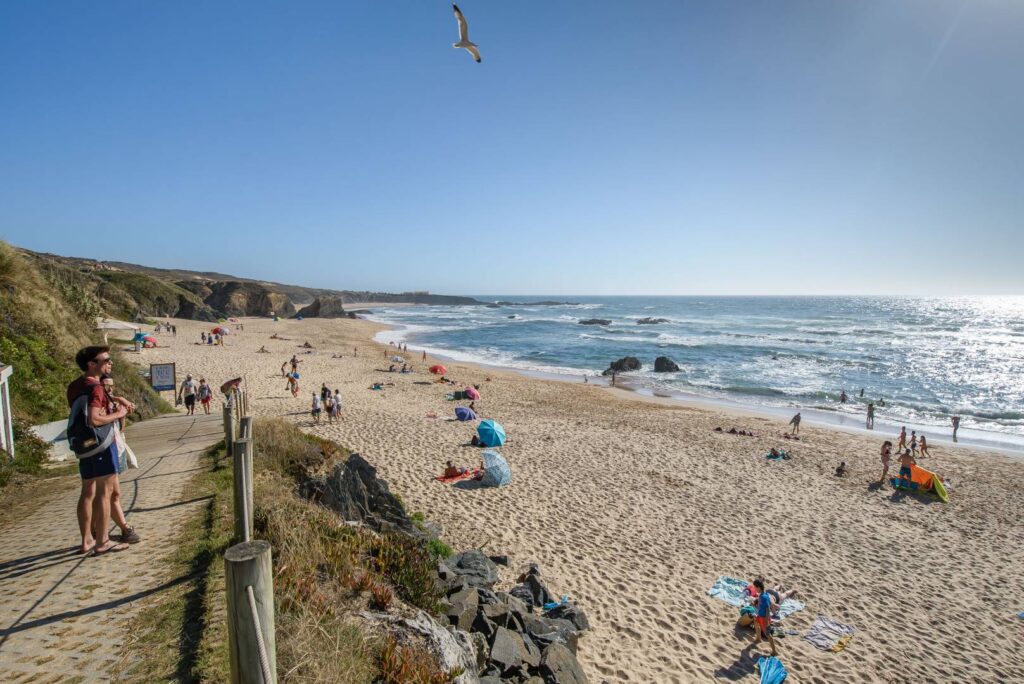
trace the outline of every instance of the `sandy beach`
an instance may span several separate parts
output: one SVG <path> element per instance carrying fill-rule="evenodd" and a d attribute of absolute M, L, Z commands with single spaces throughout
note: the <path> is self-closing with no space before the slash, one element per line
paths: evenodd
<path fill-rule="evenodd" d="M 520 564 L 536 560 L 551 591 L 568 595 L 586 611 L 594 628 L 580 642 L 579 658 L 592 682 L 758 681 L 753 666 L 768 645 L 749 648 L 753 632 L 736 629 L 737 609 L 706 594 L 721 574 L 751 580 L 756 574 L 797 589 L 806 608 L 784 620 L 784 627 L 805 632 L 819 613 L 858 629 L 845 651 L 824 652 L 796 635 L 779 640 L 779 652 L 793 682 L 999 682 L 1024 680 L 1024 664 L 1018 655 L 1024 624 L 1016 615 L 1024 606 L 1019 586 L 1024 564 L 1024 461 L 993 451 L 935 444 L 921 464 L 951 482 L 949 504 L 867 486 L 880 475 L 879 446 L 894 434 L 863 435 L 805 425 L 796 444 L 781 438 L 785 421 L 721 409 L 651 401 L 600 386 L 558 382 L 448 361 L 449 377 L 482 387 L 478 412 L 503 424 L 511 439 L 501 450 L 513 468 L 513 484 L 502 489 L 461 489 L 434 482 L 447 460 L 476 466 L 480 451 L 468 445 L 476 424 L 427 418 L 428 411 L 447 418 L 456 404 L 443 398 L 454 387 L 435 383 L 417 349 L 403 355 L 416 368 L 413 374 L 383 373 L 396 349 L 371 341 L 382 326 L 365 320 L 243 320 L 245 331 L 229 334 L 223 347 L 194 345 L 211 324 L 175 319 L 178 335 L 157 334 L 161 346 L 138 354 L 139 364 L 175 361 L 180 382 L 188 372 L 214 384 L 243 375 L 256 416 L 285 416 L 304 428 L 362 453 L 412 509 L 444 525 L 443 539 L 456 549 L 475 547 L 510 556 L 509 582 Z M 342 391 L 342 422 L 312 426 L 309 403 L 323 383 Z M 295 399 L 287 390 L 279 368 L 295 353 L 300 360 L 302 393 Z M 791 448 L 793 459 L 774 463 L 763 458 L 769 447 Z M 717 427 L 753 430 L 755 438 L 714 432 Z M 852 473 L 841 480 L 832 473 L 843 460 Z M 388 383 L 381 392 L 367 389 L 375 380 Z M 316 353 L 300 348 L 308 340 Z"/>

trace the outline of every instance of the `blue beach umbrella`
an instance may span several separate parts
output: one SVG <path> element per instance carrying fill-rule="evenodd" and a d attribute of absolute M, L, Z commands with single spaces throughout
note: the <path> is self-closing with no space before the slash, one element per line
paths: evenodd
<path fill-rule="evenodd" d="M 133 340 L 135 342 L 143 342 L 147 336 L 147 333 L 139 332 L 135 333 Z"/>
<path fill-rule="evenodd" d="M 460 407 L 455 407 L 454 411 L 456 416 L 459 421 L 469 421 L 476 420 L 477 416 L 474 411 L 473 411 L 467 407 Z"/>
<path fill-rule="evenodd" d="M 478 435 L 483 445 L 489 447 L 502 446 L 506 440 L 506 434 L 504 428 L 492 419 L 482 420 L 478 428 Z"/>
<path fill-rule="evenodd" d="M 510 467 L 507 461 L 499 454 L 492 450 L 485 450 L 482 455 L 483 461 L 483 475 L 480 481 L 482 486 L 497 487 L 503 486 L 509 484 L 512 476 Z"/>

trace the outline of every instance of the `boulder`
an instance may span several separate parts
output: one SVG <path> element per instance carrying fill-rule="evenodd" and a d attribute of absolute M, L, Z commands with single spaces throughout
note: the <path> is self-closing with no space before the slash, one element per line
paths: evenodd
<path fill-rule="evenodd" d="M 578 324 L 583 325 L 598 325 L 605 326 L 609 325 L 613 322 L 608 319 L 599 319 L 595 318 L 593 319 L 585 319 L 578 321 Z"/>
<path fill-rule="evenodd" d="M 525 603 L 528 608 L 535 606 L 540 607 L 553 600 L 553 596 L 540 580 L 538 575 L 532 574 L 528 574 L 522 578 L 522 583 L 512 588 L 509 592 L 510 596 Z"/>
<path fill-rule="evenodd" d="M 590 629 L 589 622 L 584 612 L 577 607 L 569 603 L 565 603 L 559 605 L 544 613 L 544 617 L 555 620 L 566 620 L 572 623 L 577 630 L 584 631 Z"/>
<path fill-rule="evenodd" d="M 538 648 L 531 642 L 528 647 L 522 635 L 514 631 L 499 626 L 490 641 L 491 646 L 489 663 L 500 669 L 503 676 L 507 676 L 524 665 L 536 667 L 540 665 L 541 655 Z"/>
<path fill-rule="evenodd" d="M 638 320 L 637 323 L 639 325 L 648 325 L 665 323 L 669 322 L 668 319 L 662 318 L 658 318 L 646 317 Z"/>
<path fill-rule="evenodd" d="M 448 597 L 449 607 L 444 611 L 451 625 L 461 630 L 470 630 L 475 620 L 479 605 L 479 597 L 475 588 L 466 588 Z"/>
<path fill-rule="evenodd" d="M 498 578 L 497 566 L 485 555 L 478 550 L 468 550 L 450 557 L 444 561 L 445 565 L 468 586 L 483 587 L 488 588 L 492 587 Z"/>
<path fill-rule="evenodd" d="M 546 648 L 541 658 L 540 673 L 548 684 L 588 684 L 589 681 L 574 654 L 560 644 L 552 644 Z"/>
<path fill-rule="evenodd" d="M 636 357 L 628 356 L 619 359 L 610 363 L 609 368 L 602 372 L 603 375 L 610 375 L 614 372 L 619 373 L 631 371 L 639 371 L 642 367 L 641 363 Z"/>
<path fill-rule="evenodd" d="M 654 366 L 654 371 L 659 373 L 668 372 L 677 372 L 681 369 L 674 361 L 667 357 L 663 356 L 660 356 L 656 358 Z"/>
<path fill-rule="evenodd" d="M 486 666 L 489 654 L 489 646 L 487 638 L 484 634 L 476 632 L 470 632 L 470 638 L 474 647 L 476 655 L 476 670 L 480 671 Z"/>
<path fill-rule="evenodd" d="M 472 641 L 467 633 L 458 630 L 450 631 L 444 628 L 426 613 L 420 610 L 415 618 L 404 620 L 408 627 L 426 637 L 430 649 L 438 658 L 438 663 L 444 670 L 462 669 L 464 673 L 454 680 L 458 684 L 475 684 L 478 680 L 476 673 L 476 655 Z"/>
<path fill-rule="evenodd" d="M 401 503 L 390 491 L 386 482 L 377 478 L 376 469 L 358 454 L 350 455 L 344 464 L 337 464 L 327 477 L 314 477 L 306 479 L 298 487 L 300 495 L 334 509 L 345 521 L 358 521 L 378 531 L 405 531 L 418 537 L 422 534 L 408 517 Z"/>
<path fill-rule="evenodd" d="M 524 617 L 524 632 L 529 635 L 538 646 L 543 649 L 552 644 L 558 643 L 566 647 L 573 653 L 577 653 L 578 643 L 578 633 L 573 623 L 562 619 L 551 619 L 533 614 Z"/>
<path fill-rule="evenodd" d="M 348 317 L 343 305 L 342 298 L 335 296 L 325 296 L 316 298 L 313 302 L 299 310 L 295 315 L 307 318 L 341 318 Z"/>

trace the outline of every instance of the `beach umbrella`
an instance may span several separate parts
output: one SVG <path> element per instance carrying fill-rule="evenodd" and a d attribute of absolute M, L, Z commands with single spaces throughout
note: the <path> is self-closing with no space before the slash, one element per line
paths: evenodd
<path fill-rule="evenodd" d="M 429 372 L 433 374 L 439 375 L 443 375 L 447 373 L 447 370 L 445 366 L 439 364 L 430 367 Z"/>
<path fill-rule="evenodd" d="M 507 461 L 497 452 L 490 450 L 485 450 L 482 455 L 483 465 L 483 475 L 480 481 L 481 486 L 498 487 L 510 484 L 512 475 L 510 467 Z"/>
<path fill-rule="evenodd" d="M 476 420 L 477 416 L 475 412 L 467 407 L 456 407 L 454 410 L 457 420 L 462 421 L 469 421 Z"/>
<path fill-rule="evenodd" d="M 396 356 L 392 356 L 390 360 L 395 363 L 403 363 L 406 361 L 401 356 L 395 355 Z"/>
<path fill-rule="evenodd" d="M 506 440 L 506 434 L 504 428 L 492 419 L 482 420 L 478 428 L 478 433 L 480 440 L 484 446 L 491 447 L 502 446 Z"/>
<path fill-rule="evenodd" d="M 220 389 L 222 393 L 226 394 L 233 390 L 238 389 L 242 381 L 241 377 L 229 380 L 222 384 Z"/>
<path fill-rule="evenodd" d="M 140 331 L 135 334 L 133 338 L 133 342 L 144 342 L 147 338 L 152 340 L 152 337 Z"/>
<path fill-rule="evenodd" d="M 471 386 L 465 388 L 465 396 L 473 400 L 480 400 L 481 396 L 478 390 Z"/>

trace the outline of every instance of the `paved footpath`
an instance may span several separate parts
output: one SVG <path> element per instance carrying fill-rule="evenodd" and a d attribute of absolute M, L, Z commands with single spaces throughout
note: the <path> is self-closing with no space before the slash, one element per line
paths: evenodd
<path fill-rule="evenodd" d="M 183 501 L 183 491 L 190 478 L 202 469 L 199 456 L 224 436 L 220 415 L 187 417 L 179 415 L 146 420 L 128 427 L 127 438 L 139 460 L 140 468 L 128 471 L 122 478 L 122 507 L 143 540 L 126 551 L 87 558 L 74 553 L 79 540 L 75 510 L 79 491 L 78 487 L 46 503 L 29 517 L 0 529 L 0 683 L 29 683 L 108 681 L 125 637 L 129 620 L 138 613 L 144 600 L 188 579 L 170 576 L 158 561 L 171 553 L 179 525 L 201 509 L 206 499 Z"/>

